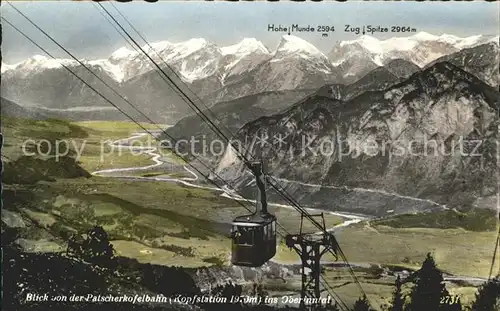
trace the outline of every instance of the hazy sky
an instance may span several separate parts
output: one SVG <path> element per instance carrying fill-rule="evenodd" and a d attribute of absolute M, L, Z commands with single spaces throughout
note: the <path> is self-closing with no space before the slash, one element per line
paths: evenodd
<path fill-rule="evenodd" d="M 246 37 L 254 37 L 260 40 L 273 51 L 283 33 L 267 32 L 268 24 L 276 24 L 289 25 L 293 23 L 312 26 L 325 25 L 335 26 L 335 32 L 325 38 L 316 33 L 304 34 L 293 33 L 309 41 L 324 52 L 328 52 L 337 40 L 355 39 L 358 35 L 343 32 L 346 24 L 357 25 L 389 26 L 394 25 L 406 26 L 437 35 L 445 33 L 460 36 L 483 34 L 499 35 L 499 2 L 371 2 L 307 2 L 303 3 L 283 2 L 180 2 L 166 1 L 155 3 L 137 1 L 130 3 L 113 3 L 149 41 L 166 40 L 176 42 L 199 37 L 205 38 L 221 46 L 233 44 Z M 63 45 L 80 58 L 105 58 L 118 48 L 126 45 L 123 39 L 98 11 L 96 3 L 88 2 L 50 1 L 16 1 L 12 3 Z M 2 44 L 3 62 L 10 64 L 21 61 L 33 55 L 44 54 L 13 30 L 9 25 L 3 23 L 3 40 Z M 2 16 L 26 32 L 35 40 L 52 52 L 56 51 L 48 40 L 43 39 L 43 35 L 35 29 L 6 3 L 2 0 Z M 109 3 L 102 4 L 119 19 L 117 14 Z M 384 38 L 399 35 L 392 33 L 374 36 Z M 62 52 L 56 56 L 67 58 Z"/>

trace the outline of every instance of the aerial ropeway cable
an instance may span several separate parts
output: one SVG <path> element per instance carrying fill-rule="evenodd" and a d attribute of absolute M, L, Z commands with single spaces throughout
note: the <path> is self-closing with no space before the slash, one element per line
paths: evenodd
<path fill-rule="evenodd" d="M 305 215 L 311 222 L 321 229 L 321 225 L 318 224 L 314 218 L 310 217 L 307 211 L 303 208 L 290 196 L 282 191 L 275 185 L 271 183 L 271 186 L 288 201 L 299 211 Z M 63 64 L 60 64 L 74 75 L 86 85 L 97 93 L 122 113 L 147 132 L 156 138 L 154 135 L 108 99 L 98 91 L 77 75 L 69 68 Z M 33 24 L 34 26 L 48 37 L 74 59 L 78 61 L 82 66 L 91 72 L 83 63 L 79 61 L 70 53 L 60 45 L 26 16 L 11 4 L 10 4 L 17 11 Z M 13 27 L 24 36 L 48 55 L 54 59 L 56 58 L 49 53 L 4 18 L 2 17 L 9 25 Z M 181 156 L 176 154 L 201 175 L 210 181 L 210 179 L 201 172 L 188 161 Z M 143 49 L 139 47 L 144 54 L 148 56 L 148 57 L 165 76 L 168 77 L 154 61 L 147 54 Z M 217 128 L 198 108 L 198 112 L 208 119 L 207 121 L 217 129 Z M 120 97 L 139 112 L 135 106 L 126 100 L 123 96 L 119 95 Z M 219 129 L 218 134 L 225 138 L 228 142 L 230 141 Z M 96 76 L 97 78 L 116 93 L 113 88 L 106 84 L 103 80 Z M 175 140 L 174 138 L 170 136 L 163 130 L 162 130 L 170 139 Z M 189 101 L 189 97 L 179 89 L 179 90 Z M 235 200 L 246 209 L 249 210 L 246 206 L 242 205 L 240 201 Z M 342 251 L 341 253 L 343 258 L 347 261 Z M 136 44 L 138 43 L 132 38 L 130 39 Z M 226 181 L 218 176 L 220 180 L 225 182 Z M 175 83 L 170 79 L 171 83 L 175 85 Z M 215 183 L 214 183 L 217 187 L 223 189 Z M 208 166 L 204 165 L 204 166 L 210 170 Z M 128 34 L 122 27 L 123 31 Z M 150 120 L 152 124 L 156 124 Z M 359 281 L 355 280 L 359 285 Z M 118 23 L 114 18 L 112 19 Z M 196 108 L 195 104 L 191 102 Z M 244 159 L 246 157 L 242 155 Z M 199 161 L 203 164 L 205 163 Z"/>
<path fill-rule="evenodd" d="M 109 11 L 100 3 L 98 4 L 108 15 L 125 34 L 143 54 L 147 57 L 157 70 L 160 75 L 168 80 L 167 84 L 172 87 L 176 90 L 181 93 L 180 97 L 187 103 L 189 107 L 193 109 L 208 125 L 215 133 L 223 138 L 227 141 L 231 141 L 227 137 L 205 114 L 194 102 L 173 80 L 156 62 L 140 45 L 123 27 Z M 170 70 L 174 72 L 169 66 L 167 66 Z M 250 161 L 247 158 L 246 160 L 249 164 Z"/>
<path fill-rule="evenodd" d="M 145 36 L 140 33 L 123 13 L 112 3 L 110 4 L 136 34 L 141 38 L 151 51 L 153 51 L 162 62 L 165 68 L 166 68 L 177 78 L 176 80 L 185 87 L 185 90 L 189 92 L 193 97 L 205 107 L 205 110 L 209 112 L 213 118 L 217 120 L 219 124 L 223 126 L 228 133 L 232 136 L 231 132 L 224 124 L 220 119 L 218 119 L 216 114 L 212 112 L 209 108 L 199 96 L 193 91 L 189 87 L 180 76 L 165 60 L 160 54 L 149 42 Z M 99 4 L 101 8 L 107 12 L 106 20 L 110 23 L 125 40 L 135 51 L 140 53 L 136 46 L 130 43 L 130 39 L 126 36 L 117 28 L 117 24 L 112 22 L 109 17 L 110 13 L 100 4 Z M 171 88 L 176 91 L 172 86 Z"/>
<path fill-rule="evenodd" d="M 157 137 L 133 118 L 121 109 L 97 90 L 80 77 L 66 65 L 60 62 L 61 65 L 85 85 L 95 92 L 110 104 L 145 131 L 156 139 Z M 56 60 L 58 59 L 55 57 L 6 19 L 2 17 L 3 20 L 36 46 L 50 57 Z M 187 160 L 175 152 L 173 153 L 184 161 L 202 176 L 211 181 L 210 179 L 195 167 Z M 341 303 L 342 310 L 348 310 L 347 306 L 335 292 L 328 292 L 336 297 L 336 301 Z M 46 33 L 42 29 L 37 27 L 41 31 L 50 39 L 59 46 L 74 59 L 78 61 L 72 54 L 61 46 Z M 98 79 L 114 92 L 117 93 L 114 89 L 103 81 L 100 77 L 96 76 Z M 120 97 L 139 112 L 139 110 L 125 98 L 119 94 Z M 250 212 L 252 211 L 244 205 L 238 200 L 231 197 L 233 199 L 244 208 Z M 79 62 L 84 68 L 93 73 L 85 64 Z M 284 227 L 283 227 L 278 222 L 277 225 L 283 230 L 288 233 Z M 204 163 L 200 161 L 203 165 L 213 173 L 215 173 Z M 151 120 L 149 121 L 163 131 L 156 123 Z M 224 191 L 218 184 L 214 183 L 215 186 Z M 277 233 L 284 237 L 284 235 L 277 230 Z M 233 189 L 241 198 L 243 196 Z M 174 137 L 168 137 L 174 141 L 175 141 Z M 219 177 L 220 180 L 224 181 L 225 180 Z M 147 118 L 147 116 L 141 113 L 143 115 Z M 231 186 L 228 182 L 228 186 Z M 250 201 L 246 200 L 244 201 L 248 202 Z M 25 16 L 25 18 L 30 19 Z"/>
<path fill-rule="evenodd" d="M 247 166 L 252 162 L 234 146 L 232 142 L 204 113 L 204 112 L 199 109 L 191 98 L 183 91 L 181 89 L 143 49 L 137 42 L 123 27 L 102 4 L 98 4 L 136 46 L 138 48 L 143 52 L 153 64 L 173 85 L 177 90 L 183 94 L 186 102 L 214 131 L 217 134 L 227 142 L 239 155 Z M 272 188 L 308 219 L 321 231 L 332 236 L 335 245 L 339 254 L 348 267 L 350 273 L 362 294 L 367 297 L 366 293 L 363 289 L 356 275 L 345 254 L 340 247 L 339 243 L 331 232 L 328 232 L 302 207 L 285 191 L 281 190 L 273 183 L 269 183 Z M 153 51 L 154 50 L 151 46 L 139 32 L 132 26 L 132 27 Z M 168 68 L 178 77 L 173 69 L 158 55 L 163 61 L 166 67 Z M 121 16 L 131 25 L 131 24 L 124 15 L 120 13 Z M 207 111 L 211 111 L 208 107 Z M 182 79 L 178 79 L 182 82 Z M 221 121 L 220 124 L 224 124 Z M 119 10 L 115 7 L 117 11 Z"/>
<path fill-rule="evenodd" d="M 153 133 L 115 104 L 95 88 L 88 83 L 62 62 L 60 62 L 61 66 L 71 73 L 75 77 L 101 97 L 138 126 L 147 133 L 160 142 L 162 142 Z M 120 94 L 116 92 L 113 88 L 99 77 L 96 76 L 100 81 L 117 94 L 125 101 L 145 117 L 147 118 L 150 123 L 154 125 L 166 135 L 174 142 L 176 142 L 175 138 L 170 135 L 163 129 L 141 112 L 136 107 Z M 56 60 L 58 59 L 37 43 L 4 17 L 0 17 L 10 26 L 22 35 L 33 44 L 50 57 Z M 173 150 L 173 153 L 207 180 L 223 191 L 226 191 L 222 187 L 210 179 L 187 159 Z M 216 174 L 211 168 L 202 161 L 198 159 L 201 164 L 207 169 L 211 171 L 211 173 Z M 231 197 L 236 202 L 241 205 L 249 211 L 252 211 L 242 204 L 241 201 Z M 225 183 L 237 194 L 243 198 L 243 196 L 235 191 L 229 183 Z M 69 51 L 65 50 L 73 59 L 78 60 Z M 81 63 L 82 66 L 89 71 L 94 74 L 85 64 Z M 250 201 L 246 200 L 244 201 L 248 203 Z M 220 180 L 225 181 L 224 179 L 220 178 Z M 51 38 L 47 33 L 46 35 Z"/>
<path fill-rule="evenodd" d="M 495 264 L 498 251 L 498 249 L 500 241 L 500 226 L 497 235 L 497 237 L 495 243 L 492 261 L 490 268 L 488 280 L 491 280 L 494 275 L 493 274 Z M 499 213 L 499 219 L 498 219 L 500 222 L 500 215 Z M 498 277 L 498 275 L 494 277 Z M 498 274 L 498 271 L 497 272 Z"/>

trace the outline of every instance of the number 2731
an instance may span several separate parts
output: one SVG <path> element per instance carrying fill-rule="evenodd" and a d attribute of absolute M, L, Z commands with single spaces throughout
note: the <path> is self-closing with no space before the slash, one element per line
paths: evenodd
<path fill-rule="evenodd" d="M 460 297 L 458 295 L 455 295 L 451 296 L 447 296 L 441 297 L 440 303 L 443 304 L 451 304 L 458 303 L 460 301 Z"/>

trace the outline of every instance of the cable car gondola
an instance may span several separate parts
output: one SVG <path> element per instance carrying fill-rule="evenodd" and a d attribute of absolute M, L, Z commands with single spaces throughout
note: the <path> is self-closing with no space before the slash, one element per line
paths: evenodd
<path fill-rule="evenodd" d="M 231 260 L 232 264 L 238 266 L 257 267 L 261 266 L 272 258 L 276 253 L 276 217 L 267 211 L 267 203 L 262 162 L 253 162 L 248 164 L 256 178 L 258 190 L 258 195 L 255 213 L 236 217 L 232 223 L 232 255 Z"/>

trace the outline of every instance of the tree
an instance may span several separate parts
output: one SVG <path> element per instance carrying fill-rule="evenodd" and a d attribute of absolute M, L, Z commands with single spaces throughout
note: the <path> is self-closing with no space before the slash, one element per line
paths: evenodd
<path fill-rule="evenodd" d="M 109 237 L 105 231 L 101 226 L 96 226 L 87 231 L 87 237 L 83 241 L 81 246 L 82 256 L 84 260 L 100 265 L 107 266 L 111 261 L 114 256 L 114 251 L 113 247 L 109 241 Z"/>
<path fill-rule="evenodd" d="M 421 268 L 417 273 L 415 284 L 411 294 L 411 301 L 407 309 L 410 311 L 419 311 L 440 310 L 442 298 L 448 296 L 448 293 L 445 287 L 443 280 L 442 272 L 438 268 L 433 258 L 429 252 L 423 263 Z"/>
<path fill-rule="evenodd" d="M 82 257 L 82 251 L 83 253 L 82 247 L 84 240 L 84 238 L 79 234 L 72 234 L 69 238 L 66 253 L 67 256 L 76 257 Z"/>
<path fill-rule="evenodd" d="M 5 228 L 4 229 L 4 224 L 2 222 L 2 226 L 1 241 L 2 247 L 7 247 L 5 246 L 11 247 L 16 249 L 20 249 L 20 247 L 15 243 L 18 238 L 20 237 L 20 233 L 18 229 L 19 228 L 12 228 L 5 226 Z"/>
<path fill-rule="evenodd" d="M 260 299 L 260 303 L 263 304 L 264 304 L 265 299 L 268 295 L 268 294 L 267 290 L 266 292 L 261 282 L 254 282 L 252 286 L 251 295 L 254 296 L 259 297 Z"/>
<path fill-rule="evenodd" d="M 404 309 L 404 299 L 402 293 L 402 282 L 399 275 L 398 276 L 395 283 L 396 288 L 393 294 L 393 298 L 392 305 L 390 311 L 403 311 Z"/>
<path fill-rule="evenodd" d="M 472 311 L 493 311 L 500 310 L 500 278 L 496 278 L 491 280 L 481 286 L 475 296 L 476 299 L 472 305 Z"/>
<path fill-rule="evenodd" d="M 355 303 L 354 306 L 353 311 L 372 311 L 374 310 L 370 308 L 370 305 L 366 296 L 362 296 L 364 297 L 360 297 Z"/>

